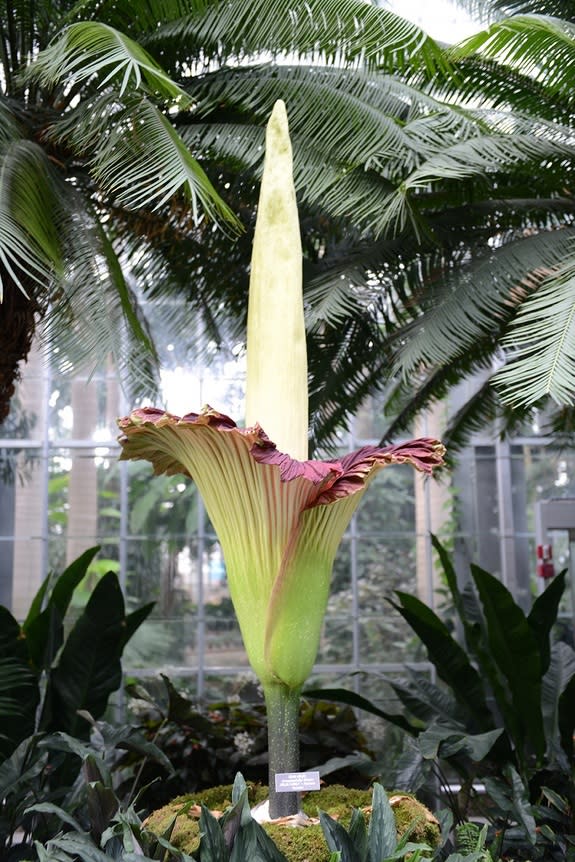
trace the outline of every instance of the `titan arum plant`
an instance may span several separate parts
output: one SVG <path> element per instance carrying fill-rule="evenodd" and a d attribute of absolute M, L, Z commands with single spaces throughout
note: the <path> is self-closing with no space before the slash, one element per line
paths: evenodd
<path fill-rule="evenodd" d="M 308 409 L 306 345 L 302 288 L 302 253 L 292 167 L 292 154 L 285 104 L 276 102 L 266 131 L 266 152 L 254 240 L 249 295 L 247 343 L 246 426 L 241 428 L 229 417 L 208 406 L 180 418 L 158 408 L 139 408 L 119 421 L 123 459 L 149 459 L 156 474 L 184 474 L 197 484 L 222 547 L 230 592 L 249 660 L 263 687 L 268 718 L 270 814 L 271 819 L 298 813 L 299 798 L 297 792 L 277 793 L 275 787 L 275 774 L 297 772 L 299 764 L 298 714 L 301 691 L 316 658 L 335 554 L 347 525 L 373 476 L 384 466 L 406 462 L 427 475 L 443 461 L 444 446 L 437 440 L 426 438 L 383 448 L 368 446 L 334 461 L 308 460 Z"/>

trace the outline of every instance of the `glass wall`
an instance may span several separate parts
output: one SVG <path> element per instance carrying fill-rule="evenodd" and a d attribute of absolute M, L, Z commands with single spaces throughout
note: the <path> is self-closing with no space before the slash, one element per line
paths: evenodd
<path fill-rule="evenodd" d="M 23 619 L 34 594 L 49 570 L 59 572 L 87 548 L 97 545 L 101 548 L 75 601 L 83 602 L 99 577 L 111 568 L 119 574 L 129 607 L 154 600 L 154 612 L 129 645 L 125 663 L 127 673 L 145 676 L 163 671 L 173 679 L 186 679 L 199 698 L 219 698 L 226 680 L 250 673 L 229 597 L 223 555 L 194 485 L 182 477 L 153 477 L 148 462 L 120 462 L 115 418 L 129 411 L 112 369 L 72 380 L 53 375 L 37 354 L 27 364 L 11 419 L 0 431 L 0 601 Z M 372 698 L 385 697 L 384 676 L 401 672 L 406 661 L 427 671 L 419 644 L 389 601 L 396 589 L 418 594 L 431 605 L 444 599 L 429 540 L 430 531 L 439 533 L 453 549 L 463 577 L 471 560 L 500 576 L 525 605 L 540 586 L 535 576 L 534 503 L 540 498 L 575 495 L 575 453 L 554 449 L 550 441 L 535 435 L 507 443 L 479 438 L 462 456 L 456 469 L 441 481 L 425 481 L 406 465 L 382 471 L 368 491 L 338 553 L 315 674 L 316 681 L 341 681 Z M 219 361 L 206 370 L 187 371 L 168 355 L 164 378 L 167 408 L 181 415 L 207 402 L 241 421 L 243 381 L 241 361 Z M 379 404 L 370 401 L 340 443 L 342 451 L 377 441 Z M 564 610 L 567 619 L 573 611 L 566 596 Z"/>

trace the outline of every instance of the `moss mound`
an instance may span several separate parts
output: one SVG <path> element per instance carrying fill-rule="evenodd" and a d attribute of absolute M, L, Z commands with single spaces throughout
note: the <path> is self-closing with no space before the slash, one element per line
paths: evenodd
<path fill-rule="evenodd" d="M 160 836 L 168 827 L 174 816 L 178 815 L 171 837 L 172 844 L 192 856 L 199 846 L 199 816 L 202 803 L 217 815 L 231 805 L 231 784 L 198 792 L 191 796 L 178 797 L 168 805 L 152 813 L 146 821 L 147 828 Z M 315 824 L 301 828 L 269 823 L 263 825 L 269 835 L 290 862 L 328 862 L 330 856 L 320 824 Z M 362 808 L 368 820 L 371 808 L 372 791 L 351 789 L 340 785 L 329 785 L 316 792 L 305 794 L 302 800 L 302 809 L 309 817 L 316 818 L 320 809 L 347 826 L 354 808 Z M 389 800 L 394 811 L 399 837 L 410 827 L 410 841 L 424 842 L 436 847 L 439 841 L 439 830 L 437 822 L 429 810 L 413 797 L 403 793 L 389 794 Z M 248 783 L 248 798 L 251 807 L 267 799 L 267 787 Z"/>

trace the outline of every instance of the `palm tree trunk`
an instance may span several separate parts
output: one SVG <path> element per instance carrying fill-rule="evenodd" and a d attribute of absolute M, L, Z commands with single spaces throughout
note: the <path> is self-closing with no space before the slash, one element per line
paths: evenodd
<path fill-rule="evenodd" d="M 34 288 L 32 284 L 26 285 L 28 297 L 14 283 L 4 267 L 0 267 L 0 276 L 3 286 L 3 297 L 0 303 L 0 331 L 2 335 L 2 349 L 0 353 L 0 425 L 5 421 L 10 412 L 11 400 L 14 394 L 16 382 L 20 379 L 20 363 L 27 360 L 38 320 L 44 311 L 34 295 Z"/>

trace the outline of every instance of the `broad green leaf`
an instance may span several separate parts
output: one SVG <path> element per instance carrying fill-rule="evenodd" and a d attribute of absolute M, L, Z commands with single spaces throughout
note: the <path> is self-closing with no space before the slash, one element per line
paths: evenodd
<path fill-rule="evenodd" d="M 480 762 L 486 758 L 495 743 L 504 731 L 500 728 L 480 734 L 469 734 L 459 732 L 452 727 L 439 724 L 433 724 L 418 736 L 418 744 L 423 756 L 427 759 L 441 758 L 446 760 L 455 755 L 464 754 L 476 762 Z"/>
<path fill-rule="evenodd" d="M 412 735 L 416 732 L 414 726 L 410 724 L 404 716 L 400 714 L 392 714 L 381 709 L 368 699 L 351 690 L 340 688 L 310 688 L 303 691 L 301 696 L 321 700 L 327 700 L 347 704 L 377 716 L 398 726 Z"/>
<path fill-rule="evenodd" d="M 39 750 L 37 744 L 37 737 L 29 736 L 0 764 L 0 795 L 4 799 L 13 794 L 17 798 L 19 794 L 26 790 L 43 772 L 46 768 L 47 754 Z"/>
<path fill-rule="evenodd" d="M 430 538 L 434 549 L 438 555 L 456 609 L 461 620 L 465 623 L 466 619 L 465 610 L 460 591 L 456 572 L 451 560 L 450 555 L 436 535 L 431 534 Z"/>
<path fill-rule="evenodd" d="M 320 810 L 318 815 L 328 849 L 333 853 L 339 853 L 340 862 L 363 862 L 349 834 L 342 825 L 325 812 Z"/>
<path fill-rule="evenodd" d="M 399 591 L 397 595 L 401 605 L 393 604 L 424 643 L 430 659 L 436 667 L 439 676 L 451 687 L 456 698 L 477 720 L 478 726 L 484 729 L 491 729 L 493 725 L 492 715 L 486 703 L 484 687 L 480 675 L 470 662 L 466 653 L 451 635 L 446 626 L 435 613 L 416 597 Z"/>
<path fill-rule="evenodd" d="M 109 862 L 110 858 L 107 854 L 96 846 L 91 836 L 82 832 L 70 832 L 49 840 L 47 846 L 50 854 L 46 856 L 46 862 L 54 862 L 52 861 L 67 858 L 51 854 L 55 851 L 62 851 L 68 855 L 67 859 L 71 860 L 76 859 L 80 859 L 84 862 Z"/>
<path fill-rule="evenodd" d="M 58 577 L 49 591 L 46 606 L 39 614 L 35 606 L 31 609 L 23 626 L 33 663 L 38 670 L 50 668 L 54 659 L 64 640 L 64 619 L 74 591 L 84 578 L 93 559 L 99 550 L 99 545 L 86 551 L 70 564 L 64 572 Z"/>
<path fill-rule="evenodd" d="M 509 731 L 513 734 L 519 758 L 525 757 L 524 745 L 529 741 L 537 756 L 542 758 L 545 748 L 545 741 L 541 711 L 541 661 L 537 640 L 521 608 L 517 605 L 508 589 L 495 577 L 473 564 L 471 570 L 485 613 L 491 655 L 506 678 L 512 700 L 512 710 L 506 716 Z"/>
<path fill-rule="evenodd" d="M 575 701 L 575 677 L 571 677 L 560 697 L 558 711 L 558 721 L 562 746 L 571 762 L 573 761 L 575 733 L 575 711 L 572 706 Z"/>
<path fill-rule="evenodd" d="M 397 846 L 397 828 L 394 814 L 382 785 L 376 782 L 373 787 L 372 808 L 368 829 L 369 859 L 373 861 L 390 857 Z"/>
<path fill-rule="evenodd" d="M 537 638 L 541 660 L 541 673 L 545 674 L 548 668 L 551 657 L 551 635 L 552 627 L 556 623 L 559 606 L 565 587 L 566 571 L 561 571 L 552 581 L 536 598 L 527 617 L 527 621 Z"/>
<path fill-rule="evenodd" d="M 86 575 L 90 565 L 96 555 L 100 550 L 100 546 L 95 546 L 88 549 L 72 562 L 58 578 L 54 584 L 49 601 L 57 607 L 63 619 L 68 609 L 73 593 L 76 588 Z"/>
<path fill-rule="evenodd" d="M 155 602 L 151 602 L 136 609 L 125 617 L 124 626 L 124 634 L 122 646 L 125 646 L 133 636 L 137 630 L 146 620 L 154 608 L 156 603 Z"/>
<path fill-rule="evenodd" d="M 80 832 L 82 831 L 80 825 L 77 820 L 73 817 L 65 810 L 56 804 L 49 802 L 40 802 L 32 805 L 27 808 L 25 813 L 34 812 L 38 813 L 51 814 L 57 816 L 63 824 L 70 826 L 74 830 Z"/>
<path fill-rule="evenodd" d="M 349 830 L 350 839 L 357 850 L 357 853 L 362 862 L 367 862 L 369 849 L 369 840 L 368 831 L 364 815 L 362 811 L 358 809 L 353 809 L 350 821 Z"/>
<path fill-rule="evenodd" d="M 121 668 L 120 659 L 125 640 L 125 624 L 124 601 L 116 574 L 110 572 L 100 580 L 93 591 L 87 604 L 68 636 L 60 655 L 59 663 L 50 676 L 41 726 L 47 730 L 52 728 L 53 716 L 58 715 L 59 727 L 74 735 L 87 738 L 90 726 L 76 714 L 78 710 L 86 710 L 95 718 L 100 717 L 106 708 L 109 696 L 121 683 Z"/>
<path fill-rule="evenodd" d="M 517 771 L 510 765 L 504 770 L 511 789 L 511 797 L 513 804 L 513 812 L 519 822 L 523 827 L 530 843 L 535 846 L 537 839 L 537 830 L 535 821 L 528 798 L 528 790 Z"/>
<path fill-rule="evenodd" d="M 575 677 L 575 653 L 569 645 L 563 642 L 558 642 L 553 645 L 549 666 L 542 680 L 541 699 L 541 705 L 544 729 L 547 746 L 547 756 L 551 761 L 555 758 L 563 761 L 563 768 L 568 769 L 568 760 L 561 748 L 559 720 L 559 713 L 561 697 L 566 690 L 571 679 Z"/>

